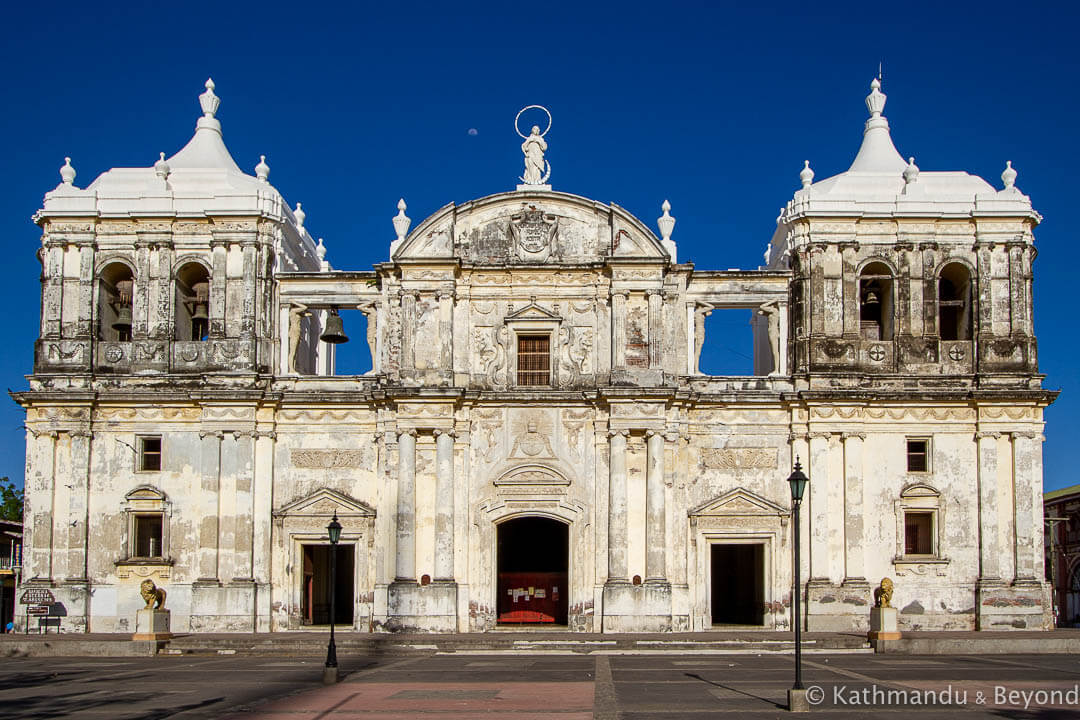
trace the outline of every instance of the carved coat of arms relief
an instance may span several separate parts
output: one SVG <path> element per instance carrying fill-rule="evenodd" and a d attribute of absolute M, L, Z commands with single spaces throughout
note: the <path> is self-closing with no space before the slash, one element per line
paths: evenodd
<path fill-rule="evenodd" d="M 544 262 L 549 258 L 553 244 L 558 232 L 558 217 L 531 206 L 512 216 L 509 226 L 509 231 L 519 258 L 528 262 Z"/>

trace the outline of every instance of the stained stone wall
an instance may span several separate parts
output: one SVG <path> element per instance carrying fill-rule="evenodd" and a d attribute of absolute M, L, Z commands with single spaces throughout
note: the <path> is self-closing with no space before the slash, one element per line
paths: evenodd
<path fill-rule="evenodd" d="M 1042 569 L 1041 456 L 1042 410 L 1054 397 L 1040 387 L 1031 322 L 1031 221 L 792 221 L 789 267 L 717 273 L 670 262 L 658 238 L 625 210 L 562 193 L 526 190 L 444 208 L 415 228 L 390 260 L 367 272 L 332 272 L 295 252 L 294 226 L 258 218 L 164 223 L 43 217 L 43 321 L 29 392 L 15 394 L 27 413 L 27 496 L 24 585 L 53 587 L 73 630 L 129 632 L 145 576 L 168 588 L 174 631 L 282 631 L 302 628 L 303 545 L 327 543 L 325 527 L 335 512 L 344 526 L 342 546 L 355 557 L 353 624 L 357 630 L 489 631 L 497 624 L 496 537 L 498 523 L 521 516 L 551 517 L 569 525 L 569 628 L 582 631 L 702 630 L 712 628 L 711 546 L 721 543 L 762 545 L 764 627 L 790 628 L 793 526 L 787 476 L 797 457 L 811 478 L 801 526 L 808 630 L 866 630 L 873 584 L 892 576 L 902 627 L 912 629 L 1044 627 L 1048 620 Z M 716 308 L 758 309 L 769 302 L 778 309 L 778 356 L 772 358 L 768 322 L 757 322 L 756 377 L 709 377 L 698 372 L 705 315 Z M 209 340 L 172 341 L 171 272 L 180 258 L 198 255 L 212 268 Z M 96 272 L 108 258 L 122 258 L 137 269 L 132 341 L 99 341 L 94 325 Z M 975 334 L 961 346 L 937 337 L 934 272 L 947 261 L 963 262 L 977 282 Z M 316 339 L 331 307 L 362 307 L 371 320 L 372 372 L 363 376 L 334 376 L 332 348 Z M 861 337 L 857 324 L 858 271 L 873 261 L 895 270 L 896 335 L 888 342 Z M 542 335 L 550 339 L 550 383 L 536 387 L 518 383 L 517 336 Z M 165 530 L 161 558 L 132 557 L 132 516 L 160 512 Z M 904 554 L 904 512 L 934 514 L 934 552 L 918 558 Z M 139 436 L 162 437 L 162 470 L 137 471 Z M 908 472 L 907 439 L 929 440 L 929 471 Z"/>

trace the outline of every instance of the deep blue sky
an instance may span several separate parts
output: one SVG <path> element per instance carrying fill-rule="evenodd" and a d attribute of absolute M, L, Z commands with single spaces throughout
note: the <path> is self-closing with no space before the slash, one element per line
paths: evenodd
<path fill-rule="evenodd" d="M 386 258 L 397 198 L 405 196 L 414 225 L 440 206 L 514 188 L 521 170 L 520 140 L 512 131 L 513 116 L 523 105 L 542 103 L 555 115 L 548 154 L 554 188 L 622 205 L 653 227 L 663 199 L 670 198 L 680 256 L 704 269 L 757 267 L 780 207 L 793 195 L 804 158 L 821 179 L 847 169 L 860 143 L 868 84 L 883 59 L 886 111 L 900 153 L 914 156 L 922 170 L 967 170 L 997 185 L 1007 158 L 1019 172 L 1017 183 L 1046 218 L 1036 232 L 1036 324 L 1046 385 L 1064 392 L 1047 413 L 1046 488 L 1078 483 L 1068 450 L 1080 409 L 1080 384 L 1073 366 L 1075 297 L 1069 243 L 1075 242 L 1075 191 L 1080 164 L 1077 142 L 1076 5 L 1063 3 L 765 3 L 675 2 L 633 3 L 255 3 L 84 3 L 17 3 L 7 6 L 0 50 L 5 77 L 0 184 L 0 236 L 7 258 L 2 294 L 8 338 L 0 369 L 8 387 L 22 389 L 31 366 L 39 303 L 38 231 L 29 218 L 59 179 L 58 168 L 70 154 L 82 188 L 110 166 L 151 166 L 160 150 L 170 156 L 191 137 L 198 114 L 197 98 L 208 75 L 216 81 L 226 142 L 240 166 L 249 172 L 266 153 L 273 183 L 291 203 L 302 201 L 312 233 L 325 238 L 335 268 L 364 269 Z M 21 409 L 0 402 L 0 474 L 22 480 L 24 450 Z"/>

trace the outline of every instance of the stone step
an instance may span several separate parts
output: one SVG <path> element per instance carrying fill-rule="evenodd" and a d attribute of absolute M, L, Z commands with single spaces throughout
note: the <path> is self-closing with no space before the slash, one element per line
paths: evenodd
<path fill-rule="evenodd" d="M 406 635 L 341 633 L 335 639 L 338 654 L 357 654 L 403 655 L 440 653 L 487 654 L 540 653 L 618 653 L 622 654 L 677 653 L 746 653 L 793 652 L 794 640 L 781 634 L 720 637 L 639 636 L 631 635 L 534 637 L 496 633 L 457 635 Z M 215 655 L 220 654 L 266 655 L 270 654 L 319 655 L 325 651 L 329 638 L 328 633 L 275 633 L 254 635 L 186 635 L 173 638 L 162 649 L 167 654 Z M 803 647 L 808 652 L 838 652 L 869 651 L 870 645 L 862 635 L 831 634 L 804 640 Z"/>

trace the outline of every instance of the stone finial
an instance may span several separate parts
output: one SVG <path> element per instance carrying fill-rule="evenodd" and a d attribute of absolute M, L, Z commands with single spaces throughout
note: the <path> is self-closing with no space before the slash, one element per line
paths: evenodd
<path fill-rule="evenodd" d="M 1014 187 L 1017 175 L 1017 171 L 1012 168 L 1011 161 L 1007 161 L 1007 166 L 1001 175 L 1002 180 L 1004 185 L 1004 189 L 1008 190 Z"/>
<path fill-rule="evenodd" d="M 406 203 L 402 197 L 397 204 L 398 213 L 393 219 L 393 223 L 398 241 L 404 240 L 408 232 L 411 223 L 411 219 L 405 215 Z"/>
<path fill-rule="evenodd" d="M 903 173 L 905 184 L 909 185 L 918 181 L 918 177 L 920 171 L 914 160 L 913 156 L 909 157 L 909 162 Z"/>
<path fill-rule="evenodd" d="M 263 182 L 267 182 L 270 171 L 270 169 L 265 160 L 266 155 L 260 155 L 260 161 L 255 168 L 255 174 L 259 181 Z"/>
<path fill-rule="evenodd" d="M 885 94 L 880 91 L 881 83 L 878 78 L 874 78 L 871 83 L 871 93 L 864 99 L 872 120 L 881 117 L 887 98 Z"/>
<path fill-rule="evenodd" d="M 670 240 L 673 228 L 677 220 L 669 214 L 671 206 L 667 199 L 662 204 L 662 216 L 657 219 L 657 224 L 662 236 L 661 240 Z"/>
<path fill-rule="evenodd" d="M 163 181 L 165 181 L 169 174 L 170 168 L 165 159 L 165 152 L 159 152 L 159 159 L 155 162 L 154 167 L 155 174 Z"/>
<path fill-rule="evenodd" d="M 809 160 L 805 160 L 803 169 L 799 175 L 803 189 L 809 189 L 812 183 L 815 173 L 810 167 Z"/>
<path fill-rule="evenodd" d="M 316 255 L 320 262 L 324 260 L 326 255 L 327 249 L 324 244 L 324 241 L 322 237 L 319 237 L 316 249 Z"/>
<path fill-rule="evenodd" d="M 65 157 L 65 164 L 59 169 L 63 184 L 68 185 L 72 185 L 76 175 L 76 170 L 71 166 L 71 157 Z"/>
<path fill-rule="evenodd" d="M 199 96 L 200 105 L 205 117 L 210 118 L 214 117 L 220 105 L 221 100 L 214 92 L 215 84 L 209 77 L 205 83 L 206 91 Z"/>
<path fill-rule="evenodd" d="M 302 230 L 304 225 L 304 222 L 306 218 L 306 213 L 302 210 L 302 206 L 300 202 L 298 202 L 295 210 L 294 211 L 294 216 L 296 220 L 298 228 Z"/>

